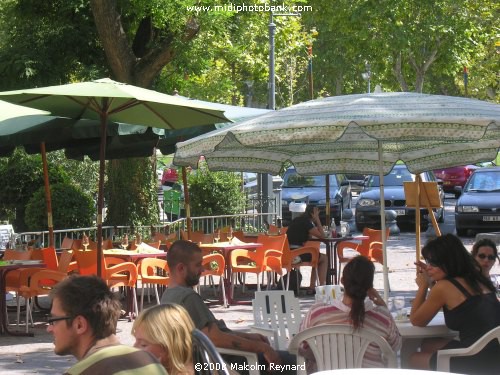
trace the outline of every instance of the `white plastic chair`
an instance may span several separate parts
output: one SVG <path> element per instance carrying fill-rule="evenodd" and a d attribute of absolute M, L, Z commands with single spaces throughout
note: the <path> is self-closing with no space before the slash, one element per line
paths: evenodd
<path fill-rule="evenodd" d="M 339 325 L 330 324 L 326 325 L 321 325 L 309 328 L 297 334 L 290 343 L 288 351 L 297 356 L 297 365 L 304 365 L 305 359 L 299 352 L 300 345 L 303 341 L 307 342 L 315 358 L 318 372 L 328 370 L 336 369 L 361 368 L 364 356 L 369 344 L 373 343 L 379 347 L 387 363 L 387 367 L 392 368 L 397 368 L 397 361 L 396 354 L 386 340 L 381 336 L 367 328 L 363 328 L 353 331 L 353 327 L 349 325 Z M 297 374 L 306 374 L 305 366 L 298 366 Z"/>
<path fill-rule="evenodd" d="M 476 354 L 482 350 L 488 343 L 494 339 L 497 339 L 500 345 L 500 326 L 491 330 L 478 339 L 475 343 L 470 346 L 466 348 L 452 349 L 446 349 L 437 351 L 437 371 L 450 372 L 450 360 L 452 357 L 465 356 L 471 356 Z"/>
<path fill-rule="evenodd" d="M 294 295 L 294 291 L 263 291 L 255 293 L 255 299 L 252 300 L 254 319 L 254 326 L 249 327 L 254 331 L 265 335 L 269 337 L 272 345 L 276 350 L 286 350 L 289 342 L 293 336 L 299 332 L 300 324 L 302 318 L 299 301 Z"/>

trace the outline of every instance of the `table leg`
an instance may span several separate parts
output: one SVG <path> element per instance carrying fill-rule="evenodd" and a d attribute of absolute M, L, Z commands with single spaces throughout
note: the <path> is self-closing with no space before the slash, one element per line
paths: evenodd
<path fill-rule="evenodd" d="M 326 282 L 327 285 L 333 285 L 335 280 L 336 272 L 335 265 L 334 267 L 331 251 L 332 250 L 330 242 L 325 242 L 327 258 L 328 267 L 327 271 Z"/>
<path fill-rule="evenodd" d="M 403 338 L 402 345 L 400 352 L 400 367 L 408 369 L 410 368 L 410 363 L 409 363 L 411 355 L 416 352 L 421 345 L 423 339 L 419 338 Z"/>

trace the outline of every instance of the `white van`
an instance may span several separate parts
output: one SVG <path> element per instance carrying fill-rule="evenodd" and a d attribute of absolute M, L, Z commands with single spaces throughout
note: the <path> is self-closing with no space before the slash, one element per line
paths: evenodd
<path fill-rule="evenodd" d="M 8 248 L 11 237 L 14 233 L 14 231 L 12 225 L 8 224 L 3 224 L 5 225 L 0 225 L 0 249 L 4 249 Z"/>

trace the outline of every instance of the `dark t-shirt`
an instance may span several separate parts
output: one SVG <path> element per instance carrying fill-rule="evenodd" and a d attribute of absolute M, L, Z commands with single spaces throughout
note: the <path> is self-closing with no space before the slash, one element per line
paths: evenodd
<path fill-rule="evenodd" d="M 289 243 L 290 247 L 302 247 L 305 242 L 309 240 L 309 230 L 315 227 L 314 223 L 308 218 L 304 216 L 300 216 L 294 219 L 293 219 L 288 228 L 287 232 L 287 236 Z"/>
<path fill-rule="evenodd" d="M 181 305 L 187 310 L 197 329 L 201 330 L 211 323 L 215 323 L 221 331 L 227 332 L 231 330 L 226 325 L 223 320 L 217 320 L 213 314 L 208 308 L 199 294 L 195 292 L 192 288 L 179 286 L 172 288 L 167 288 L 163 294 L 161 299 L 161 303 L 173 303 Z"/>

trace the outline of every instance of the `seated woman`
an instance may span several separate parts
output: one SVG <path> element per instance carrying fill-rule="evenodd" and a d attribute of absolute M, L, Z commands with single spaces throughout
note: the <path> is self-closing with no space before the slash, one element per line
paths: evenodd
<path fill-rule="evenodd" d="M 291 249 L 296 249 L 304 246 L 304 245 L 311 237 L 324 238 L 325 234 L 319 217 L 319 208 L 314 205 L 308 205 L 304 213 L 292 220 L 286 232 L 290 248 Z M 321 285 L 326 285 L 327 263 L 327 257 L 325 254 L 319 253 L 318 270 L 318 277 Z M 301 254 L 299 259 L 293 261 L 294 263 L 307 262 L 311 261 L 312 258 L 312 254 Z M 312 294 L 314 292 L 316 276 L 316 271 L 314 268 L 310 279 L 310 290 Z"/>
<path fill-rule="evenodd" d="M 133 324 L 132 333 L 136 340 L 134 347 L 148 351 L 156 357 L 162 364 L 170 375 L 193 375 L 194 371 L 192 357 L 192 346 L 191 333 L 195 327 L 187 311 L 181 305 L 171 304 L 168 303 L 151 307 L 141 312 Z"/>
<path fill-rule="evenodd" d="M 446 326 L 451 329 L 459 332 L 459 340 L 429 339 L 422 344 L 421 351 L 412 355 L 410 362 L 413 367 L 424 369 L 436 369 L 436 350 L 468 347 L 490 330 L 500 325 L 500 303 L 495 296 L 495 289 L 490 279 L 483 274 L 458 237 L 451 234 L 447 234 L 430 241 L 423 247 L 422 254 L 427 263 L 417 262 L 417 276 L 416 281 L 418 290 L 413 301 L 410 318 L 413 325 L 420 326 L 426 326 L 442 307 L 444 314 Z M 496 340 L 490 343 L 480 352 L 474 356 L 452 358 L 450 363 L 452 372 L 472 374 L 488 374 L 497 373 L 500 366 L 500 346 Z"/>
<path fill-rule="evenodd" d="M 491 239 L 485 238 L 476 242 L 473 246 L 472 251 L 472 255 L 474 259 L 478 262 L 481 267 L 483 273 L 487 278 L 491 278 L 490 272 L 495 262 L 498 258 L 498 251 L 495 243 Z"/>
<path fill-rule="evenodd" d="M 351 324 L 355 330 L 361 327 L 368 328 L 385 338 L 394 351 L 398 351 L 401 346 L 402 340 L 393 318 L 384 301 L 373 287 L 373 283 L 375 268 L 373 263 L 364 256 L 356 256 L 344 268 L 341 281 L 344 286 L 344 294 L 342 300 L 335 300 L 330 304 L 319 303 L 312 306 L 301 323 L 301 330 L 320 325 L 329 324 Z M 380 349 L 374 345 L 370 345 L 363 360 L 363 367 L 385 367 Z M 305 346 L 301 349 L 301 353 L 306 359 L 306 367 L 309 374 L 317 371 L 315 360 L 310 350 Z"/>

